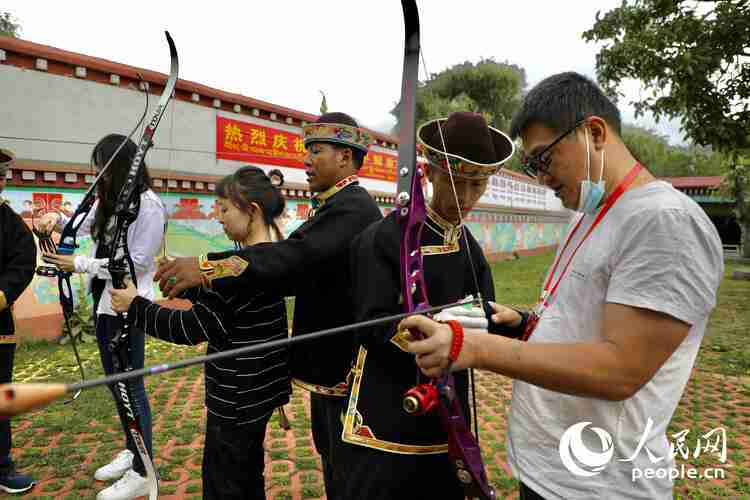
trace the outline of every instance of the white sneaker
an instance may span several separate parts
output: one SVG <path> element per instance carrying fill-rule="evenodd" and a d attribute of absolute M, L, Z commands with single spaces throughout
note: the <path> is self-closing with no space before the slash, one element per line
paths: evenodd
<path fill-rule="evenodd" d="M 126 449 L 117 454 L 117 456 L 108 464 L 97 469 L 94 476 L 96 480 L 103 481 L 115 480 L 121 478 L 125 472 L 131 469 L 134 459 L 134 455 L 131 451 Z"/>
<path fill-rule="evenodd" d="M 149 492 L 149 487 L 147 479 L 131 469 L 124 473 L 123 477 L 109 487 L 99 492 L 96 497 L 96 500 L 129 500 L 144 496 L 148 496 Z"/>

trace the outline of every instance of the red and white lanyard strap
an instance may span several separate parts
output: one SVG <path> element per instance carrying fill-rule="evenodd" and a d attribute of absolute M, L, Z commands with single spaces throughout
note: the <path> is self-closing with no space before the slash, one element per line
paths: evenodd
<path fill-rule="evenodd" d="M 578 250 L 616 202 L 629 187 L 643 168 L 640 163 L 636 163 L 629 171 L 622 181 L 609 196 L 589 228 L 573 251 L 554 284 L 552 284 L 557 268 L 564 253 L 585 218 L 585 214 L 581 216 L 575 226 L 569 234 L 552 267 L 542 293 L 537 304 L 529 318 L 522 340 L 527 340 L 531 335 L 542 314 L 547 307 L 550 297 L 555 294 L 559 285 L 564 277 Z"/>

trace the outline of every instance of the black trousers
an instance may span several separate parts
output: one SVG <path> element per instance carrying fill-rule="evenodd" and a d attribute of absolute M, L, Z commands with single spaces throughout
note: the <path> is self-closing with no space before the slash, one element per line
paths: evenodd
<path fill-rule="evenodd" d="M 341 475 L 338 469 L 340 460 L 338 456 L 338 451 L 342 445 L 341 436 L 343 426 L 341 418 L 342 413 L 345 409 L 348 399 L 344 397 L 330 397 L 310 392 L 311 418 L 311 426 L 313 439 L 315 447 L 321 458 L 327 500 L 343 500 L 347 498 L 342 496 L 339 487 L 341 480 Z"/>
<path fill-rule="evenodd" d="M 208 412 L 202 468 L 203 496 L 204 500 L 265 500 L 264 461 L 264 453 L 263 444 L 270 415 L 256 422 L 244 425 L 237 426 L 222 420 Z"/>
<path fill-rule="evenodd" d="M 14 362 L 15 344 L 0 344 L 0 384 L 10 383 L 12 379 L 13 366 Z M 7 465 L 10 463 L 10 454 L 12 443 L 10 419 L 0 419 L 0 466 Z"/>
<path fill-rule="evenodd" d="M 342 499 L 383 500 L 464 500 L 465 495 L 447 453 L 411 455 L 393 453 L 346 443 L 342 443 L 337 457 L 340 461 L 337 465 L 343 481 L 338 485 Z"/>
<path fill-rule="evenodd" d="M 521 482 L 519 485 L 519 500 L 545 500 L 544 498 L 533 490 L 523 483 Z"/>

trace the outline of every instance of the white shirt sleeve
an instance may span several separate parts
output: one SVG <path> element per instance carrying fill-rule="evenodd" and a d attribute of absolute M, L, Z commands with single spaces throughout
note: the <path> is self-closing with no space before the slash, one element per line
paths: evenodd
<path fill-rule="evenodd" d="M 142 199 L 137 219 L 130 227 L 128 231 L 128 246 L 136 274 L 142 274 L 153 266 L 153 262 L 163 244 L 164 238 L 166 214 L 164 209 L 160 202 L 144 195 Z"/>
<path fill-rule="evenodd" d="M 90 276 L 106 280 L 110 279 L 110 276 L 106 267 L 108 259 L 103 258 L 99 259 L 81 255 L 76 255 L 74 258 L 75 273 L 84 273 L 92 275 Z"/>
<path fill-rule="evenodd" d="M 136 220 L 128 229 L 128 248 L 137 275 L 145 274 L 153 265 L 153 261 L 162 245 L 164 236 L 166 214 L 161 204 L 156 200 L 143 195 Z M 74 260 L 75 271 L 79 273 L 86 273 L 104 280 L 112 280 L 107 268 L 108 258 L 99 258 L 77 255 Z"/>
<path fill-rule="evenodd" d="M 723 271 L 722 256 L 715 229 L 707 226 L 704 221 L 681 209 L 667 208 L 633 215 L 627 231 L 623 231 L 624 238 L 619 242 L 619 251 L 612 263 L 613 267 L 606 298 L 607 302 L 634 306 L 664 313 L 692 325 L 704 320 L 716 303 L 716 293 Z"/>

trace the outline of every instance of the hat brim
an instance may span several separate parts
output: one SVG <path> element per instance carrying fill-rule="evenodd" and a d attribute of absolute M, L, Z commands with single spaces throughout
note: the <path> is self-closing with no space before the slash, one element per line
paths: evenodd
<path fill-rule="evenodd" d="M 360 144 L 355 143 L 343 140 L 334 139 L 330 138 L 317 138 L 313 139 L 309 139 L 304 141 L 305 148 L 314 143 L 326 143 L 344 146 L 354 148 L 365 153 L 369 153 L 369 148 L 365 147 Z"/>
<path fill-rule="evenodd" d="M 466 177 L 489 177 L 498 171 L 501 166 L 513 156 L 516 147 L 508 135 L 493 127 L 487 125 L 495 154 L 492 162 L 482 162 L 446 151 L 440 132 L 448 118 L 439 118 L 425 123 L 417 130 L 417 137 L 419 141 L 425 148 L 427 157 L 443 158 L 442 164 L 447 156 L 450 164 L 463 163 L 472 173 Z"/>

